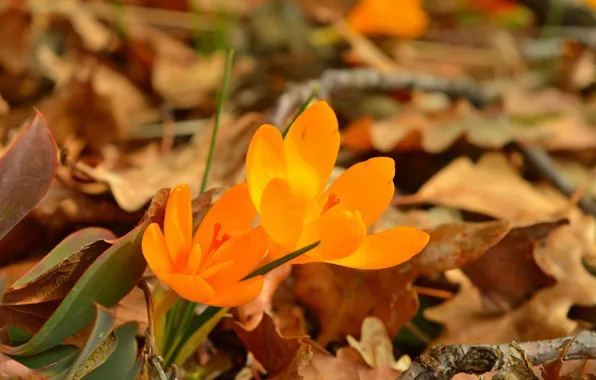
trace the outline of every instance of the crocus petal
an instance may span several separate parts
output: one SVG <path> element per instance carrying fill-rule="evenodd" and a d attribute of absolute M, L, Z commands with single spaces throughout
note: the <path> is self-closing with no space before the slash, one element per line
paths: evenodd
<path fill-rule="evenodd" d="M 187 256 L 191 249 L 192 235 L 192 220 L 191 197 L 190 190 L 187 185 L 178 185 L 171 193 L 168 199 L 165 213 L 164 230 L 165 238 L 172 261 L 176 267 L 181 266 L 186 267 L 187 263 Z"/>
<path fill-rule="evenodd" d="M 307 108 L 296 120 L 291 127 L 284 141 L 289 179 L 292 186 L 300 191 L 310 198 L 314 198 L 324 190 L 336 161 L 340 144 L 340 137 L 337 119 L 334 112 L 326 102 L 320 101 Z"/>
<path fill-rule="evenodd" d="M 258 297 L 263 287 L 263 276 L 259 276 L 246 280 L 234 283 L 224 288 L 218 288 L 215 296 L 206 303 L 213 306 L 227 307 L 231 307 L 243 305 L 253 300 Z"/>
<path fill-rule="evenodd" d="M 227 190 L 212 206 L 201 223 L 193 239 L 193 244 L 199 244 L 205 254 L 208 249 L 210 244 L 214 237 L 214 227 L 216 223 L 221 224 L 220 238 L 222 234 L 230 234 L 236 231 L 246 231 L 250 229 L 256 214 L 256 210 L 250 199 L 247 183 L 245 182 L 236 185 Z"/>
<path fill-rule="evenodd" d="M 170 257 L 164 236 L 158 224 L 156 223 L 151 223 L 146 229 L 143 235 L 142 242 L 142 251 L 148 265 L 157 277 L 161 279 L 167 274 L 173 272 L 173 264 Z"/>
<path fill-rule="evenodd" d="M 429 240 L 428 234 L 413 227 L 403 226 L 398 226 L 382 232 L 367 236 L 362 244 L 354 254 L 340 259 L 325 261 L 329 263 L 359 269 L 382 269 L 391 267 L 403 263 L 420 252 L 425 247 Z"/>
<path fill-rule="evenodd" d="M 193 302 L 206 304 L 208 300 L 209 300 L 215 296 L 215 290 L 204 280 L 200 277 L 195 275 L 181 274 L 170 274 L 161 279 L 162 281 L 168 285 L 181 297 Z"/>
<path fill-rule="evenodd" d="M 283 140 L 281 134 L 277 128 L 271 125 L 262 125 L 256 132 L 252 139 L 247 153 L 246 164 L 246 175 L 251 197 L 256 208 L 260 211 L 260 206 L 262 193 L 268 183 L 275 178 L 287 178 L 286 165 Z"/>
<path fill-rule="evenodd" d="M 199 269 L 201 263 L 202 257 L 202 251 L 201 247 L 197 244 L 194 244 L 189 255 L 188 260 L 188 270 L 190 274 L 196 275 Z"/>
<path fill-rule="evenodd" d="M 264 189 L 262 197 L 260 216 L 260 222 L 268 236 L 276 243 L 290 249 L 294 248 L 302 231 L 306 216 L 306 212 L 309 199 L 304 197 L 300 194 L 295 192 L 288 182 L 282 179 L 276 178 L 271 181 Z"/>
<path fill-rule="evenodd" d="M 341 209 L 354 210 L 359 211 L 366 226 L 369 226 L 377 220 L 385 211 L 389 205 L 394 194 L 394 189 L 393 178 L 395 174 L 395 165 L 393 159 L 386 157 L 377 157 L 355 164 L 344 172 L 333 182 L 325 193 L 325 198 L 333 193 L 337 195 L 339 199 L 339 203 L 336 207 Z"/>
<path fill-rule="evenodd" d="M 233 260 L 235 265 L 223 272 L 222 271 L 208 280 L 215 288 L 221 288 L 227 286 L 232 283 L 239 281 L 245 277 L 257 267 L 263 260 L 267 253 L 266 235 L 261 227 L 257 227 L 248 233 L 241 236 L 231 242 L 231 244 L 225 247 L 226 249 L 216 253 L 216 259 L 222 261 Z"/>
<path fill-rule="evenodd" d="M 428 24 L 428 17 L 422 7 L 421 0 L 359 0 L 347 18 L 348 24 L 362 34 L 379 35 L 383 35 L 395 37 L 417 38 L 424 32 Z"/>
<path fill-rule="evenodd" d="M 211 278 L 217 275 L 222 273 L 224 271 L 233 267 L 235 262 L 231 260 L 227 260 L 229 261 L 220 262 L 212 266 L 205 270 L 200 272 L 200 277 L 207 281 L 211 282 Z"/>
<path fill-rule="evenodd" d="M 318 241 L 322 241 L 317 247 L 301 256 L 297 262 L 313 261 L 330 260 L 346 257 L 354 252 L 361 245 L 366 234 L 366 228 L 358 212 L 352 212 L 347 210 L 331 209 L 319 218 L 307 225 L 302 234 L 296 247 L 298 249 Z"/>

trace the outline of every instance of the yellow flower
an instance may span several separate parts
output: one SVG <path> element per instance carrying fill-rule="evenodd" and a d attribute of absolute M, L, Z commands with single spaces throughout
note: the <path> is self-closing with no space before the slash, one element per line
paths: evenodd
<path fill-rule="evenodd" d="M 421 0 L 359 0 L 347 17 L 346 22 L 353 28 L 362 34 L 367 35 L 382 35 L 394 37 L 416 38 L 421 36 L 425 31 L 428 25 L 428 17 L 422 8 Z"/>
<path fill-rule="evenodd" d="M 394 266 L 407 260 L 422 250 L 430 238 L 427 234 L 413 227 L 397 227 L 366 237 L 366 229 L 380 217 L 389 205 L 394 193 L 394 160 L 385 157 L 373 158 L 355 165 L 344 172 L 329 188 L 325 189 L 338 154 L 340 139 L 336 117 L 332 109 L 324 102 L 318 102 L 306 109 L 293 124 L 285 140 L 277 128 L 270 125 L 262 125 L 254 135 L 248 151 L 246 168 L 249 191 L 254 204 L 259 213 L 262 226 L 270 240 L 270 258 L 276 259 L 290 252 L 319 240 L 322 244 L 296 259 L 295 263 L 319 261 L 361 269 L 378 269 Z"/>
<path fill-rule="evenodd" d="M 178 295 L 190 301 L 214 306 L 229 307 L 248 303 L 259 295 L 263 285 L 262 275 L 242 281 L 262 260 L 267 252 L 266 236 L 261 228 L 250 228 L 257 213 L 250 199 L 246 182 L 233 187 L 226 192 L 214 204 L 201 223 L 193 238 L 192 233 L 192 216 L 190 191 L 187 185 L 180 185 L 171 192 L 166 207 L 163 233 L 158 224 L 154 223 L 147 228 L 143 236 L 142 245 L 143 254 L 149 266 L 158 278 L 173 289 Z"/>

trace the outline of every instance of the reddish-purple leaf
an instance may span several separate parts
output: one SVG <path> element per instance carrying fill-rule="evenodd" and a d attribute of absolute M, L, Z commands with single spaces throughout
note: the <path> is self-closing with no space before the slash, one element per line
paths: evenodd
<path fill-rule="evenodd" d="M 47 192 L 53 180 L 57 164 L 58 150 L 47 124 L 41 114 L 37 113 L 33 120 L 19 135 L 0 158 L 0 240 L 37 205 Z"/>

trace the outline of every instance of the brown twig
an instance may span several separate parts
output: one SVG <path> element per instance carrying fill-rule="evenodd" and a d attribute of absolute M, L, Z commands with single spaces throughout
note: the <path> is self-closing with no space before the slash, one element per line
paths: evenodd
<path fill-rule="evenodd" d="M 571 182 L 555 169 L 553 162 L 548 152 L 541 148 L 525 146 L 520 144 L 515 143 L 510 145 L 522 155 L 529 165 L 537 171 L 564 195 L 571 198 L 576 194 L 575 186 Z M 577 202 L 580 209 L 589 214 L 596 216 L 596 202 L 588 197 L 582 195 Z"/>
<path fill-rule="evenodd" d="M 465 345 L 439 346 L 432 348 L 428 354 L 423 355 L 414 361 L 410 367 L 400 375 L 399 380 L 428 380 L 433 379 L 444 380 L 451 379 L 456 373 L 481 374 L 501 369 L 509 362 L 508 353 L 512 344 L 502 344 L 498 345 Z M 519 346 L 523 349 L 533 365 L 539 365 L 556 359 L 561 355 L 559 349 L 568 345 L 571 340 L 575 339 L 562 359 L 567 360 L 592 359 L 596 358 L 596 332 L 582 331 L 575 337 L 566 337 L 550 340 L 521 343 Z"/>
<path fill-rule="evenodd" d="M 359 69 L 337 70 L 328 70 L 318 79 L 290 86 L 280 97 L 277 106 L 271 116 L 271 124 L 283 127 L 285 119 L 298 107 L 307 100 L 314 87 L 317 87 L 317 95 L 327 100 L 333 91 L 344 89 L 375 90 L 403 90 L 416 89 L 424 91 L 442 92 L 453 98 L 467 98 L 474 106 L 481 107 L 493 100 L 477 83 L 468 78 L 449 79 L 414 73 L 382 73 L 372 69 L 360 68 Z"/>
<path fill-rule="evenodd" d="M 153 304 L 150 290 L 145 280 L 143 279 L 138 283 L 138 287 L 143 291 L 145 298 L 147 310 L 148 323 L 145 335 L 145 348 L 149 361 L 158 374 L 160 380 L 167 380 L 167 377 L 161 365 L 163 363 L 163 359 L 159 355 L 155 340 Z"/>

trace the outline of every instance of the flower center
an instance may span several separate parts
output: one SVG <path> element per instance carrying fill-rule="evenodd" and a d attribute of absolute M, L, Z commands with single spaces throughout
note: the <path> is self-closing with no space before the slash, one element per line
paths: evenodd
<path fill-rule="evenodd" d="M 228 240 L 230 239 L 230 235 L 223 233 L 221 237 L 219 236 L 222 229 L 222 227 L 221 223 L 215 223 L 214 226 L 214 232 L 212 240 L 207 250 L 207 257 L 209 257 L 222 245 Z"/>
<path fill-rule="evenodd" d="M 327 198 L 322 210 L 321 215 L 323 214 L 330 209 L 340 203 L 340 199 L 338 195 L 335 193 L 331 193 Z"/>

